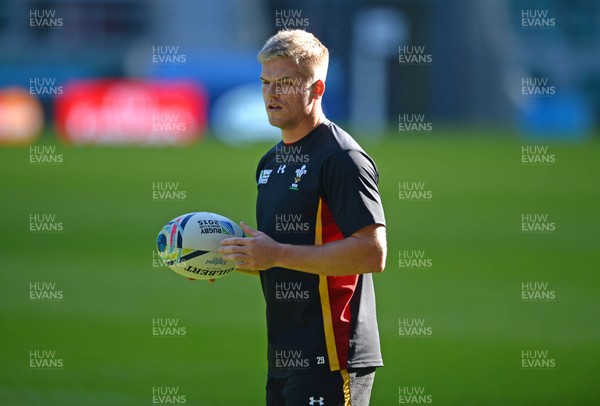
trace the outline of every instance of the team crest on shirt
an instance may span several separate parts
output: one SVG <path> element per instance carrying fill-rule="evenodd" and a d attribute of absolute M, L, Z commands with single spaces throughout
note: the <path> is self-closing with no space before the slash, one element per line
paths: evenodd
<path fill-rule="evenodd" d="M 306 174 L 307 170 L 306 165 L 302 165 L 302 167 L 298 169 L 296 169 L 295 174 L 294 181 L 290 187 L 289 189 L 294 190 L 298 190 L 298 184 L 301 180 L 302 176 Z"/>

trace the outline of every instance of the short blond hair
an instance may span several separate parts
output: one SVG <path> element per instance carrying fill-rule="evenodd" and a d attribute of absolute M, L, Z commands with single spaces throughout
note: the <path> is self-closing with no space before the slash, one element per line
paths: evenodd
<path fill-rule="evenodd" d="M 280 58 L 289 58 L 297 64 L 299 71 L 311 81 L 322 80 L 324 83 L 327 75 L 329 59 L 329 51 L 313 34 L 303 30 L 297 29 L 293 30 L 282 30 L 267 40 L 264 46 L 258 54 L 258 59 L 261 64 L 273 60 Z"/>

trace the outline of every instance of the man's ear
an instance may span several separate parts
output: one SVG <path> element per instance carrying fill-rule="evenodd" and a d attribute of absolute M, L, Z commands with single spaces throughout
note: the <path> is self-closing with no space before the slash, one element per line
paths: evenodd
<path fill-rule="evenodd" d="M 314 84 L 313 88 L 314 94 L 314 98 L 317 99 L 323 96 L 325 89 L 325 84 L 322 80 L 318 79 Z"/>

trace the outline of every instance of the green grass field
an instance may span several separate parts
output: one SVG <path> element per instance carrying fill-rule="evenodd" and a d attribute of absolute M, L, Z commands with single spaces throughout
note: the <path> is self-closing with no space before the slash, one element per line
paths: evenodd
<path fill-rule="evenodd" d="M 153 387 L 176 387 L 190 405 L 264 405 L 266 339 L 263 301 L 258 279 L 237 273 L 212 284 L 188 281 L 169 270 L 153 267 L 154 236 L 169 219 L 189 211 L 213 211 L 254 225 L 255 166 L 267 145 L 235 150 L 210 139 L 189 148 L 74 148 L 43 140 L 42 145 L 55 145 L 64 162 L 59 165 L 30 165 L 28 148 L 0 149 L 2 223 L 0 293 L 2 332 L 0 339 L 0 405 L 152 405 Z M 362 144 L 379 165 L 381 190 L 388 223 L 388 259 L 385 273 L 375 276 L 380 332 L 386 366 L 378 371 L 371 405 L 416 404 L 399 402 L 399 388 L 423 388 L 434 405 L 592 405 L 600 400 L 600 324 L 599 250 L 600 233 L 600 142 L 548 145 L 557 162 L 553 165 L 522 166 L 520 146 L 534 144 L 513 138 L 476 138 L 441 135 L 409 137 Z M 522 234 L 521 214 L 542 213 L 557 226 L 553 233 Z M 187 196 L 183 201 L 155 201 L 152 197 L 152 182 L 177 182 Z M 556 297 L 548 301 L 523 302 L 521 298 L 522 282 L 545 282 Z M 407 270 L 399 268 L 399 250 L 423 250 L 432 263 L 431 268 Z M 423 182 L 433 197 L 427 201 L 400 201 L 397 185 L 403 182 Z M 158 318 L 178 319 L 187 331 L 182 337 L 153 337 L 152 320 Z M 64 362 L 61 369 L 31 369 L 29 351 L 52 350 Z M 521 353 L 528 350 L 546 351 L 555 364 L 554 369 L 522 369 Z M 55 214 L 63 232 L 44 234 L 30 232 L 31 214 Z M 30 300 L 30 283 L 51 282 L 64 294 L 61 301 Z M 400 337 L 399 319 L 421 318 L 432 331 L 431 336 Z"/>

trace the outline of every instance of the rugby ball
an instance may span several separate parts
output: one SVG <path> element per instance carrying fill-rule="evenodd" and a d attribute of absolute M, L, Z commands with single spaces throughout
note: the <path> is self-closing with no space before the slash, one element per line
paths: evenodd
<path fill-rule="evenodd" d="M 159 256 L 168 267 L 178 274 L 188 278 L 205 280 L 219 278 L 227 275 L 235 270 L 235 263 L 224 259 L 218 252 L 221 240 L 233 237 L 245 237 L 242 229 L 233 221 L 223 216 L 208 212 L 194 212 L 179 216 L 166 224 L 159 233 L 157 237 L 157 248 Z"/>

